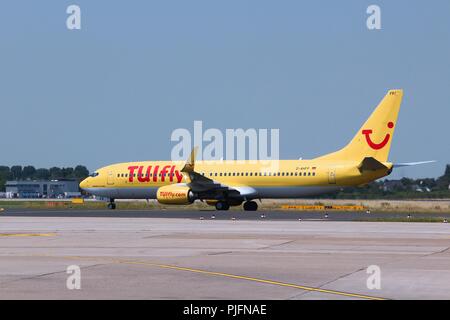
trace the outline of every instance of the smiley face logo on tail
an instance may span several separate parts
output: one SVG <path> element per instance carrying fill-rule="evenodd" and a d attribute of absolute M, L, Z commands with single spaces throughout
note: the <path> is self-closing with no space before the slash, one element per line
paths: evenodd
<path fill-rule="evenodd" d="M 382 141 L 378 143 L 373 142 L 371 139 L 370 135 L 372 134 L 373 130 L 369 129 L 365 130 L 362 130 L 362 134 L 365 135 L 366 140 L 368 145 L 373 149 L 376 150 L 382 149 L 388 142 L 390 138 L 390 134 L 388 132 Z M 387 127 L 391 129 L 394 127 L 394 123 L 393 122 L 389 122 L 387 125 Z"/>

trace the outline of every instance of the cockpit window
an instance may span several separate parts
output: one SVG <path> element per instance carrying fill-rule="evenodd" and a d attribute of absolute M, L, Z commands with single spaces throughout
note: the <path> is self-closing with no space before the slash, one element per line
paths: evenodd
<path fill-rule="evenodd" d="M 99 173 L 98 172 L 94 172 L 89 175 L 91 177 L 95 177 L 99 175 Z"/>

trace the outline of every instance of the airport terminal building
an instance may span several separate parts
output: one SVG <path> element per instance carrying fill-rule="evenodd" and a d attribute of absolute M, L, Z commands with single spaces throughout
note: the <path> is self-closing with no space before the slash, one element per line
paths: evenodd
<path fill-rule="evenodd" d="M 61 179 L 63 180 L 38 180 L 16 181 L 7 181 L 5 186 L 6 188 L 6 197 L 9 198 L 68 198 L 80 196 L 79 183 L 77 180 Z"/>

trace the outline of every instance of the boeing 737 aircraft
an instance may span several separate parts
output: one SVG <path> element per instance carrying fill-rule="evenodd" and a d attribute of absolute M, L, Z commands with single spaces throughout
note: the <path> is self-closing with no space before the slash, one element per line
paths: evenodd
<path fill-rule="evenodd" d="M 219 210 L 228 210 L 230 206 L 238 206 L 243 203 L 244 210 L 257 210 L 257 204 L 254 200 L 268 198 L 298 198 L 332 192 L 347 186 L 360 186 L 390 174 L 395 167 L 414 165 L 433 161 L 397 164 L 388 161 L 388 156 L 403 94 L 403 90 L 390 90 L 351 141 L 341 150 L 310 160 L 282 160 L 246 161 L 195 161 L 195 148 L 187 162 L 157 161 L 145 161 L 114 164 L 99 169 L 80 183 L 80 188 L 89 193 L 110 199 L 108 208 L 115 209 L 115 199 L 155 199 L 162 204 L 190 204 L 197 200 L 203 201 Z"/>

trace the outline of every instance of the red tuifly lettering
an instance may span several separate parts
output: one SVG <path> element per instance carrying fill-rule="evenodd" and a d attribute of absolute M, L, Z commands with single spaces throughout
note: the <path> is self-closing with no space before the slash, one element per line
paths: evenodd
<path fill-rule="evenodd" d="M 161 181 L 163 182 L 165 181 L 165 177 L 166 173 L 168 173 L 167 169 L 171 167 L 172 166 L 167 165 L 169 166 L 164 166 L 161 172 Z"/>
<path fill-rule="evenodd" d="M 153 176 L 153 182 L 157 182 L 158 174 L 159 167 L 157 164 L 154 169 Z"/>
<path fill-rule="evenodd" d="M 179 183 L 183 180 L 183 176 L 177 169 L 176 171 L 176 166 L 172 165 L 167 165 L 163 167 L 161 171 L 159 171 L 160 166 L 156 165 L 153 169 L 153 174 L 152 171 L 152 166 L 147 166 L 144 174 L 144 170 L 145 166 L 129 166 L 128 168 L 129 172 L 128 179 L 129 182 L 135 182 L 136 170 L 137 172 L 137 181 L 144 183 L 154 181 L 152 182 L 157 182 L 159 176 L 162 177 L 158 180 L 165 183 L 167 175 L 169 176 L 169 181 L 173 182 L 176 176 L 176 182 Z M 150 178 L 153 177 L 153 179 Z"/>
<path fill-rule="evenodd" d="M 143 171 L 144 166 L 140 166 L 138 172 L 138 181 L 141 182 L 150 182 L 150 174 L 152 166 L 148 166 L 146 171 L 145 176 L 142 171 Z"/>
<path fill-rule="evenodd" d="M 134 178 L 134 171 L 139 167 L 137 166 L 130 166 L 128 167 L 129 173 L 129 182 L 133 182 Z"/>

